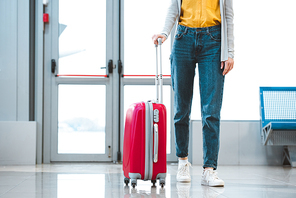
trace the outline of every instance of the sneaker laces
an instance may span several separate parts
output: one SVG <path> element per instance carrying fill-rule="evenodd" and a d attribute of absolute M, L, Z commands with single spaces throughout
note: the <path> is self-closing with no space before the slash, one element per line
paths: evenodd
<path fill-rule="evenodd" d="M 212 175 L 213 179 L 215 180 L 216 179 L 220 180 L 221 179 L 217 176 L 218 172 L 214 171 L 213 170 Z"/>
<path fill-rule="evenodd" d="M 189 174 L 189 168 L 191 165 L 191 163 L 189 162 L 185 163 L 187 164 L 180 166 L 182 167 L 178 169 L 178 174 L 184 176 L 190 175 Z"/>
<path fill-rule="evenodd" d="M 209 177 L 213 179 L 213 180 L 217 180 L 215 179 L 219 180 L 221 179 L 217 176 L 218 172 L 213 170 L 208 170 L 209 174 Z M 203 174 L 205 177 L 204 173 L 206 172 L 205 170 Z"/>
<path fill-rule="evenodd" d="M 211 177 L 213 181 L 215 180 L 219 180 L 221 179 L 217 176 L 218 172 L 217 172 L 213 170 L 214 171 L 210 171 L 209 174 L 210 178 Z"/>

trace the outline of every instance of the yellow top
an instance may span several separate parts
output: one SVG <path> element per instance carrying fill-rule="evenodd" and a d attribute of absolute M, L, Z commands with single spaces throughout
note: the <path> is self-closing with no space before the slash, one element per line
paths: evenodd
<path fill-rule="evenodd" d="M 220 0 L 182 0 L 181 13 L 180 20 L 179 24 L 185 26 L 195 28 L 209 27 L 221 24 L 220 6 L 219 1 Z"/>

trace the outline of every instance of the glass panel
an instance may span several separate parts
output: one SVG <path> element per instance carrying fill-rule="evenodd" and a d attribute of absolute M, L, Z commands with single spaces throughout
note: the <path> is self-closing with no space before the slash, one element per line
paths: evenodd
<path fill-rule="evenodd" d="M 124 115 L 126 115 L 126 112 L 129 106 L 134 103 L 138 102 L 151 100 L 156 98 L 155 93 L 155 86 L 149 85 L 127 85 L 125 86 L 124 87 Z M 170 122 L 171 116 L 170 109 L 171 111 L 170 104 L 171 106 L 170 99 L 170 95 L 171 87 L 169 86 L 163 86 L 163 100 L 165 107 L 166 105 L 167 113 L 167 154 L 170 154 L 171 152 L 170 138 L 171 134 Z"/>
<path fill-rule="evenodd" d="M 170 0 L 161 0 L 163 1 L 155 0 L 144 1 L 134 0 L 125 0 L 124 3 L 124 49 L 124 74 L 128 75 L 151 74 L 149 75 L 155 74 L 155 55 L 156 57 L 155 47 L 151 40 L 153 35 L 161 32 L 165 17 L 167 8 L 170 4 Z M 163 74 L 170 75 L 170 63 L 169 59 L 170 53 L 170 38 L 164 43 L 162 48 L 163 68 Z"/>
<path fill-rule="evenodd" d="M 59 74 L 86 74 L 99 75 L 106 74 L 106 69 L 99 69 L 106 66 L 106 0 L 101 1 L 95 0 L 74 1 L 72 0 L 59 0 L 59 70 Z"/>
<path fill-rule="evenodd" d="M 105 174 L 58 174 L 57 177 L 57 198 L 76 197 L 105 197 Z"/>
<path fill-rule="evenodd" d="M 59 85 L 58 98 L 58 153 L 87 154 L 105 154 L 105 126 L 106 90 L 105 85 Z"/>

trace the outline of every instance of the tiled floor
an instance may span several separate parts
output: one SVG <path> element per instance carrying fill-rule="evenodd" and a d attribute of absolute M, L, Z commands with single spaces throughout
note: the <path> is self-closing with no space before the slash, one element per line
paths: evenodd
<path fill-rule="evenodd" d="M 190 197 L 213 198 L 217 197 L 244 198 L 296 198 L 296 168 L 286 167 L 258 166 L 220 166 L 218 169 L 219 175 L 225 182 L 225 187 L 221 188 L 205 187 L 200 185 L 200 179 L 202 170 L 200 166 L 192 166 L 191 170 L 192 176 L 192 180 L 191 184 L 181 184 L 176 182 L 176 165 L 168 165 L 168 172 L 166 180 L 166 184 L 164 188 L 156 187 L 151 187 L 150 181 L 138 181 L 138 186 L 134 189 L 130 187 L 124 187 L 121 164 L 95 164 L 51 164 L 31 166 L 0 166 L 0 198 L 77 198 L 98 198 L 102 197 L 113 198 L 121 198 L 138 197 L 144 198 L 149 197 L 186 198 Z"/>

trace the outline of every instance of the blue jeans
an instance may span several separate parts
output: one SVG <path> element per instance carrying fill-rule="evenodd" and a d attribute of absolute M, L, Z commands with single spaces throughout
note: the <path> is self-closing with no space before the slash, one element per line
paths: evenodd
<path fill-rule="evenodd" d="M 174 121 L 175 135 L 176 155 L 183 158 L 188 156 L 189 130 L 189 124 L 193 93 L 193 88 L 196 63 L 198 63 L 199 81 L 201 105 L 202 124 L 203 136 L 203 149 L 204 167 L 210 167 L 217 168 L 217 164 L 219 148 L 220 118 L 220 114 L 222 103 L 224 80 L 222 73 L 220 57 L 221 51 L 221 25 L 203 28 L 191 28 L 179 25 L 176 33 L 171 56 L 171 68 L 172 84 L 174 92 Z"/>

